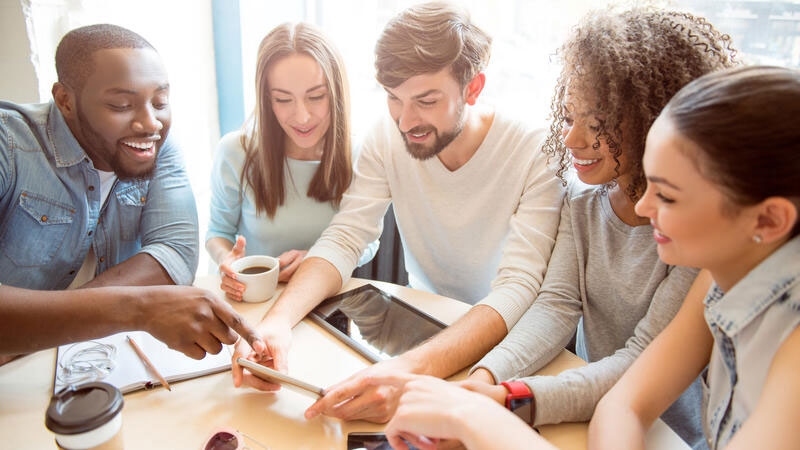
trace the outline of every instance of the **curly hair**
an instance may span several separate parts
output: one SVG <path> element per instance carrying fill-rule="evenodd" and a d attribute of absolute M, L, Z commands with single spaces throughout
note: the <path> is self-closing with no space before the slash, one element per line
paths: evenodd
<path fill-rule="evenodd" d="M 597 103 L 594 107 L 602 118 L 593 148 L 599 148 L 601 138 L 606 141 L 619 170 L 619 157 L 624 151 L 630 164 L 631 182 L 625 193 L 635 202 L 647 186 L 641 162 L 648 130 L 670 98 L 686 84 L 704 74 L 737 65 L 736 54 L 731 38 L 717 30 L 706 19 L 684 12 L 662 10 L 646 7 L 639 7 L 620 12 L 610 9 L 589 13 L 572 31 L 570 36 L 557 53 L 562 65 L 551 107 L 551 126 L 543 148 L 549 159 L 558 162 L 557 174 L 566 186 L 565 174 L 570 166 L 571 158 L 562 138 L 565 115 L 563 107 L 567 90 L 589 99 L 596 99 Z"/>

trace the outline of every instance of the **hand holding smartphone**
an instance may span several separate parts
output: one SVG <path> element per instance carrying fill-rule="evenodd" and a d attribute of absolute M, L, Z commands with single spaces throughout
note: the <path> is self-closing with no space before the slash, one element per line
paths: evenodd
<path fill-rule="evenodd" d="M 324 389 L 282 373 L 270 368 L 241 357 L 238 357 L 237 363 L 248 370 L 256 376 L 264 380 L 272 383 L 276 383 L 299 392 L 312 395 L 316 397 L 320 397 L 324 395 Z"/>

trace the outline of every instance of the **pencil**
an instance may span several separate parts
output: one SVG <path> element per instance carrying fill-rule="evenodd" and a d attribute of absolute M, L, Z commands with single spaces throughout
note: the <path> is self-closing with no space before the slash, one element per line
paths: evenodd
<path fill-rule="evenodd" d="M 155 367 L 149 359 L 141 349 L 136 343 L 130 336 L 126 336 L 128 341 L 146 368 L 151 371 L 151 373 L 155 375 L 163 386 L 169 391 L 171 391 L 171 388 L 169 384 L 166 380 Z"/>

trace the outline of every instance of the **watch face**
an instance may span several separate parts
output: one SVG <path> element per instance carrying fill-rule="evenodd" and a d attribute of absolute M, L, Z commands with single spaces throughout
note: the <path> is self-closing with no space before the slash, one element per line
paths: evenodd
<path fill-rule="evenodd" d="M 509 402 L 510 410 L 522 420 L 532 426 L 534 418 L 531 416 L 532 410 L 532 398 L 528 397 L 529 398 L 523 398 L 511 399 Z"/>

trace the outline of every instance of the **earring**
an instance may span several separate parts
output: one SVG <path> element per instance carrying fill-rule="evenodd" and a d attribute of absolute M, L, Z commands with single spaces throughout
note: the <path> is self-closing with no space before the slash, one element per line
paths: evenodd
<path fill-rule="evenodd" d="M 754 243 L 759 244 L 762 242 L 762 237 L 758 234 L 754 235 L 753 235 L 752 239 Z"/>

